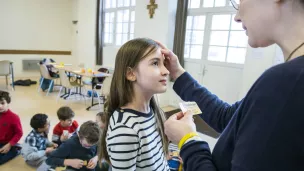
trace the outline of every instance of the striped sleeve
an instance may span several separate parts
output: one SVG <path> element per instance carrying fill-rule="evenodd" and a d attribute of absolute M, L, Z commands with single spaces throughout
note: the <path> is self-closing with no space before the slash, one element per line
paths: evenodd
<path fill-rule="evenodd" d="M 107 148 L 110 159 L 112 166 L 112 171 L 132 171 L 136 170 L 136 164 L 139 147 L 139 140 L 138 136 L 134 130 L 120 123 L 118 123 L 114 125 L 116 126 L 110 126 L 108 131 L 107 142 Z"/>

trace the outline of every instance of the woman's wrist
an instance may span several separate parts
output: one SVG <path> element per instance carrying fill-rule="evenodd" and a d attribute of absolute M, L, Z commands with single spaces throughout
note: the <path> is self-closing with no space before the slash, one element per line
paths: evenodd
<path fill-rule="evenodd" d="M 187 140 L 194 137 L 199 136 L 197 132 L 191 132 L 183 136 L 183 138 L 179 141 L 178 148 L 181 149 L 183 145 L 187 142 Z"/>
<path fill-rule="evenodd" d="M 180 77 L 184 72 L 186 72 L 184 68 L 181 67 L 175 72 L 176 73 L 171 75 L 174 81 L 176 81 L 176 79 Z"/>

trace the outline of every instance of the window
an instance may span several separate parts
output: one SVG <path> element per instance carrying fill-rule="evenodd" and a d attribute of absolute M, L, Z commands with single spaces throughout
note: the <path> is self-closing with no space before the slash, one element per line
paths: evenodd
<path fill-rule="evenodd" d="M 208 60 L 213 61 L 232 63 L 243 64 L 245 61 L 246 52 L 247 44 L 247 37 L 244 32 L 241 25 L 233 21 L 235 15 L 226 14 L 222 15 L 212 15 L 212 22 L 210 34 L 210 38 L 208 56 Z"/>
<path fill-rule="evenodd" d="M 186 36 L 185 42 L 184 57 L 187 58 L 200 59 L 202 55 L 203 43 L 204 38 L 205 20 L 206 17 L 204 16 L 189 16 L 187 17 Z"/>
<path fill-rule="evenodd" d="M 112 45 L 116 45 L 118 46 L 123 44 L 129 40 L 134 38 L 135 13 L 135 6 L 136 0 L 106 0 L 105 3 L 105 10 L 104 31 L 104 40 L 105 44 Z"/>
<path fill-rule="evenodd" d="M 188 8 L 189 6 L 187 21 L 185 43 L 184 55 L 185 59 L 204 59 L 210 61 L 226 63 L 244 64 L 245 60 L 248 39 L 243 29 L 241 24 L 234 21 L 235 13 L 236 12 L 233 8 L 229 0 L 189 0 Z"/>
<path fill-rule="evenodd" d="M 191 9 L 195 8 L 205 8 L 222 7 L 231 6 L 230 0 L 189 0 L 188 8 L 189 7 Z M 238 1 L 240 0 L 236 0 Z"/>

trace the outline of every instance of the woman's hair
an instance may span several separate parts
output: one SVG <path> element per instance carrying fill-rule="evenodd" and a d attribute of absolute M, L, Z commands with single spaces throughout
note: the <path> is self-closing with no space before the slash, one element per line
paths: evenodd
<path fill-rule="evenodd" d="M 110 162 L 106 146 L 106 137 L 110 118 L 114 111 L 132 101 L 134 97 L 133 83 L 126 78 L 128 69 L 137 69 L 139 62 L 149 55 L 157 50 L 159 46 L 156 42 L 150 39 L 144 38 L 138 38 L 129 41 L 122 46 L 119 50 L 116 56 L 115 67 L 115 71 L 114 71 L 110 89 L 110 93 L 105 105 L 105 112 L 104 114 L 106 118 L 105 122 L 105 126 L 100 143 L 99 154 L 99 159 L 104 159 L 109 162 Z M 150 106 L 153 111 L 155 115 L 158 130 L 161 136 L 162 141 L 163 145 L 163 149 L 166 155 L 168 151 L 168 140 L 164 132 L 164 126 L 165 116 L 162 110 L 161 110 L 156 102 L 155 97 L 152 97 L 150 101 Z"/>

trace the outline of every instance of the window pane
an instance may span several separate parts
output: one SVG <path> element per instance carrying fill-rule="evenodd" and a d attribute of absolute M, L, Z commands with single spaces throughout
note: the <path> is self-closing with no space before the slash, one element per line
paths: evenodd
<path fill-rule="evenodd" d="M 124 0 L 117 0 L 117 6 L 119 7 L 123 7 L 124 3 Z M 114 0 L 114 1 L 115 1 L 116 0 Z"/>
<path fill-rule="evenodd" d="M 128 40 L 128 34 L 123 34 L 122 40 L 122 44 L 126 43 Z"/>
<path fill-rule="evenodd" d="M 134 34 L 130 34 L 130 40 L 133 39 L 134 39 Z"/>
<path fill-rule="evenodd" d="M 231 15 L 213 15 L 212 20 L 212 30 L 229 30 L 230 24 Z"/>
<path fill-rule="evenodd" d="M 118 33 L 122 33 L 122 23 L 117 23 L 116 28 L 116 32 Z"/>
<path fill-rule="evenodd" d="M 214 3 L 214 0 L 204 0 L 203 7 L 213 7 Z"/>
<path fill-rule="evenodd" d="M 225 62 L 226 52 L 226 47 L 220 47 L 210 46 L 209 49 L 208 56 L 208 60 L 213 61 Z"/>
<path fill-rule="evenodd" d="M 130 5 L 130 0 L 124 0 L 124 6 L 129 7 Z"/>
<path fill-rule="evenodd" d="M 110 34 L 106 33 L 104 35 L 104 42 L 106 43 L 110 43 L 109 40 L 109 35 Z"/>
<path fill-rule="evenodd" d="M 110 0 L 111 2 L 111 8 L 116 8 L 116 0 Z"/>
<path fill-rule="evenodd" d="M 228 40 L 228 33 L 230 32 L 226 31 L 212 31 L 211 34 L 210 41 L 210 45 L 225 46 L 227 46 Z"/>
<path fill-rule="evenodd" d="M 125 11 L 120 10 L 118 11 L 117 12 L 117 22 L 122 22 L 123 20 L 123 12 Z"/>
<path fill-rule="evenodd" d="M 109 25 L 109 33 L 113 33 L 113 23 L 108 23 Z"/>
<path fill-rule="evenodd" d="M 129 23 L 123 23 L 123 33 L 128 33 L 129 31 Z"/>
<path fill-rule="evenodd" d="M 242 23 L 239 23 L 234 21 L 235 15 L 232 15 L 231 29 L 232 30 L 244 30 L 242 27 Z"/>
<path fill-rule="evenodd" d="M 114 17 L 115 13 L 113 12 L 111 12 L 110 15 L 110 20 L 109 21 L 113 23 L 114 21 Z"/>
<path fill-rule="evenodd" d="M 113 43 L 113 34 L 109 34 L 109 43 Z"/>
<path fill-rule="evenodd" d="M 227 62 L 231 63 L 244 64 L 245 62 L 246 52 L 246 48 L 229 48 L 228 51 Z"/>
<path fill-rule="evenodd" d="M 111 0 L 106 0 L 105 3 L 105 8 L 110 8 L 111 6 Z"/>
<path fill-rule="evenodd" d="M 188 44 L 192 43 L 191 42 L 191 37 L 192 31 L 186 31 L 185 43 Z"/>
<path fill-rule="evenodd" d="M 110 22 L 110 18 L 111 14 L 109 13 L 105 13 L 105 22 Z"/>
<path fill-rule="evenodd" d="M 104 28 L 104 32 L 109 33 L 110 31 L 110 23 L 105 23 Z"/>
<path fill-rule="evenodd" d="M 184 50 L 184 58 L 189 58 L 190 49 L 190 45 L 187 45 L 186 43 Z"/>
<path fill-rule="evenodd" d="M 130 26 L 130 33 L 134 33 L 134 23 L 131 23 Z"/>
<path fill-rule="evenodd" d="M 248 39 L 245 33 L 245 31 L 231 31 L 230 34 L 229 46 L 242 47 L 247 47 Z"/>
<path fill-rule="evenodd" d="M 192 39 L 191 44 L 203 44 L 204 36 L 204 31 L 193 31 L 192 35 Z"/>
<path fill-rule="evenodd" d="M 135 22 L 135 11 L 131 11 L 131 21 L 134 22 Z"/>
<path fill-rule="evenodd" d="M 188 16 L 187 19 L 187 24 L 186 28 L 188 29 L 192 29 L 192 24 L 193 16 Z"/>
<path fill-rule="evenodd" d="M 122 34 L 116 34 L 116 45 L 121 45 L 122 43 L 121 44 L 122 40 Z"/>
<path fill-rule="evenodd" d="M 194 16 L 193 23 L 193 29 L 204 30 L 205 26 L 205 21 L 206 17 L 204 16 Z"/>
<path fill-rule="evenodd" d="M 189 8 L 199 8 L 200 6 L 200 0 L 191 0 L 190 2 L 189 0 L 190 5 Z"/>
<path fill-rule="evenodd" d="M 131 6 L 135 6 L 136 4 L 136 0 L 132 0 L 131 5 Z"/>
<path fill-rule="evenodd" d="M 215 0 L 215 7 L 221 7 L 226 6 L 226 0 Z"/>
<path fill-rule="evenodd" d="M 129 20 L 129 10 L 124 10 L 123 13 L 123 20 L 124 22 L 128 22 Z"/>
<path fill-rule="evenodd" d="M 189 48 L 191 49 L 190 52 L 190 58 L 195 59 L 201 59 L 202 53 L 202 46 L 197 45 L 193 45 Z"/>

